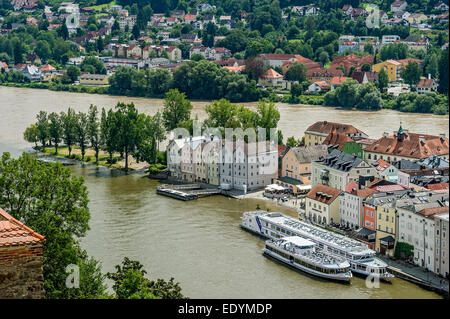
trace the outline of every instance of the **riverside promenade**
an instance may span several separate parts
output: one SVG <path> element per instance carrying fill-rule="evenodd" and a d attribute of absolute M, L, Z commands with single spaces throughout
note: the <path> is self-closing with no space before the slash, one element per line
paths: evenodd
<path fill-rule="evenodd" d="M 449 280 L 441 277 L 434 273 L 430 271 L 425 270 L 420 267 L 408 264 L 401 263 L 397 261 L 391 259 L 383 255 L 377 255 L 377 257 L 383 260 L 389 265 L 389 269 L 398 277 L 403 279 L 417 284 L 427 289 L 433 290 L 440 294 L 444 296 L 448 299 L 449 297 Z"/>

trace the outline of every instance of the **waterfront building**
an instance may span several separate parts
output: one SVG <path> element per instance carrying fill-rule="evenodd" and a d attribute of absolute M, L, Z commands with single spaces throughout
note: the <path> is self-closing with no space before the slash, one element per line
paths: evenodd
<path fill-rule="evenodd" d="M 401 80 L 401 72 L 403 69 L 403 64 L 395 60 L 390 59 L 383 62 L 375 64 L 372 67 L 372 71 L 379 73 L 384 68 L 388 76 L 389 82 L 396 82 Z"/>
<path fill-rule="evenodd" d="M 435 271 L 435 267 L 434 263 L 435 257 L 435 230 L 434 215 L 439 214 L 448 213 L 449 197 L 448 193 L 444 194 L 430 191 L 415 192 L 409 191 L 396 201 L 399 221 L 398 224 L 398 242 L 403 242 L 413 246 L 414 258 L 413 256 L 414 263 L 431 271 Z"/>
<path fill-rule="evenodd" d="M 83 74 L 79 76 L 79 79 L 80 85 L 97 86 L 108 86 L 109 84 L 109 75 L 99 74 L 92 74 L 86 73 L 88 74 Z"/>
<path fill-rule="evenodd" d="M 323 144 L 326 139 L 330 133 L 335 133 L 344 134 L 350 137 L 355 140 L 361 139 L 368 138 L 368 135 L 351 125 L 332 122 L 324 121 L 320 121 L 315 123 L 308 127 L 304 134 L 305 142 L 305 146 Z"/>
<path fill-rule="evenodd" d="M 324 184 L 344 191 L 346 187 L 351 181 L 358 181 L 361 175 L 366 176 L 378 176 L 375 168 L 364 160 L 360 158 L 343 152 L 338 150 L 333 150 L 328 156 L 312 162 L 312 174 L 311 178 L 313 187 L 318 184 Z"/>
<path fill-rule="evenodd" d="M 380 158 L 373 164 L 376 168 L 377 171 L 381 178 L 391 182 L 396 183 L 398 182 L 398 169 L 393 165 L 388 162 L 387 162 Z M 406 185 L 407 188 L 410 185 Z"/>
<path fill-rule="evenodd" d="M 43 267 L 43 245 L 45 238 L 22 223 L 0 208 L 0 299 L 44 298 L 45 294 L 44 286 Z"/>
<path fill-rule="evenodd" d="M 379 139 L 364 150 L 364 156 L 366 160 L 376 160 L 380 158 L 388 162 L 396 162 L 402 159 L 416 160 L 417 159 L 423 159 L 433 155 L 441 156 L 448 159 L 449 155 L 449 140 L 443 133 L 439 136 L 411 133 L 404 129 L 400 126 L 399 130 L 394 132 L 390 137 L 388 133 L 384 133 L 382 138 Z"/>
<path fill-rule="evenodd" d="M 305 210 L 306 216 L 315 222 L 321 223 L 326 225 L 329 224 L 340 224 L 339 203 L 339 195 L 343 192 L 340 190 L 329 186 L 318 184 L 311 189 L 306 196 L 305 203 Z"/>
<path fill-rule="evenodd" d="M 448 208 L 446 213 L 440 214 L 436 214 L 434 219 L 435 223 L 435 244 L 436 242 L 435 251 L 435 268 L 434 272 L 444 277 L 448 278 L 449 274 L 449 238 L 448 234 L 449 224 L 449 219 Z"/>

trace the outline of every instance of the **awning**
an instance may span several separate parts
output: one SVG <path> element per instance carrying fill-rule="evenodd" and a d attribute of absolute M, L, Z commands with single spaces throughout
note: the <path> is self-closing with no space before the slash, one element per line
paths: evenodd
<path fill-rule="evenodd" d="M 376 234 L 376 231 L 371 230 L 366 228 L 361 228 L 358 232 L 360 235 L 367 236 Z"/>
<path fill-rule="evenodd" d="M 380 239 L 380 242 L 384 242 L 388 244 L 389 243 L 394 243 L 395 241 L 395 240 L 392 236 L 388 235 L 390 236 L 387 236 L 383 238 Z"/>

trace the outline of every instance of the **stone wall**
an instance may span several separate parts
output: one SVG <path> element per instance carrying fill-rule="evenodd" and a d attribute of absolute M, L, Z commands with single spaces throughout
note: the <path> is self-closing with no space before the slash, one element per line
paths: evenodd
<path fill-rule="evenodd" d="M 29 245 L 11 246 L 0 247 L 0 299 L 11 298 L 44 298 L 45 293 L 43 284 L 44 280 L 43 273 L 43 255 L 42 244 Z"/>

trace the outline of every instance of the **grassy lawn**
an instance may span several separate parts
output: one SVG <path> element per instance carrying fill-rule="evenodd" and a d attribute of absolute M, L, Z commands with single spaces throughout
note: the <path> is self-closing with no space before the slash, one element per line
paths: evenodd
<path fill-rule="evenodd" d="M 87 7 L 96 11 L 100 11 L 104 8 L 106 8 L 116 4 L 116 1 L 114 0 L 109 3 L 99 5 L 95 6 Z"/>

